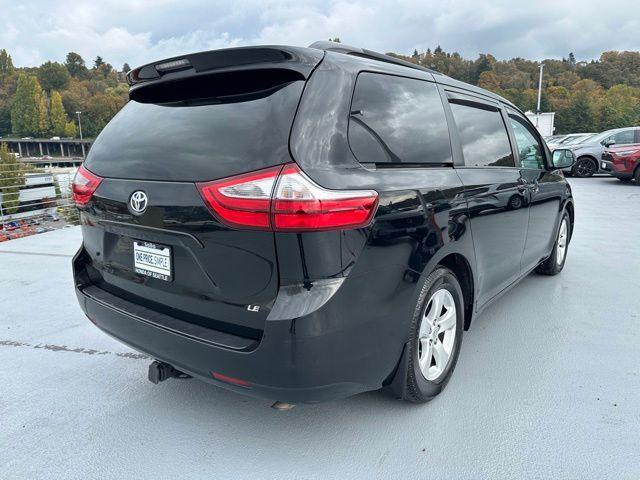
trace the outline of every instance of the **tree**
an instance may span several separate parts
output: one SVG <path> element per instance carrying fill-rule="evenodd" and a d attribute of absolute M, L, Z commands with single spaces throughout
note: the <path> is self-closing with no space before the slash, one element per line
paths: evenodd
<path fill-rule="evenodd" d="M 100 66 L 96 67 L 96 71 L 100 73 L 105 79 L 109 76 L 109 74 L 113 72 L 113 68 L 110 63 L 105 63 L 103 62 Z"/>
<path fill-rule="evenodd" d="M 21 136 L 26 135 L 33 135 L 38 129 L 39 122 L 38 117 L 38 103 L 39 99 L 37 95 L 35 86 L 37 79 L 33 76 L 22 74 L 19 76 L 17 88 L 13 101 L 13 106 L 11 110 L 11 121 L 13 133 Z"/>
<path fill-rule="evenodd" d="M 478 81 L 482 72 L 492 70 L 496 62 L 496 60 L 492 55 L 488 54 L 480 54 L 479 58 L 473 63 L 471 81 L 476 85 Z"/>
<path fill-rule="evenodd" d="M 576 61 L 575 56 L 573 52 L 570 52 L 569 55 L 568 60 L 569 68 L 572 70 L 574 70 L 576 66 Z"/>
<path fill-rule="evenodd" d="M 76 137 L 77 133 L 77 129 L 74 121 L 70 121 L 66 123 L 64 132 L 64 136 L 67 137 Z"/>
<path fill-rule="evenodd" d="M 50 118 L 50 122 L 51 134 L 58 136 L 66 136 L 68 119 L 63 107 L 61 95 L 56 91 L 52 91 L 51 95 Z"/>
<path fill-rule="evenodd" d="M 69 52 L 66 57 L 65 65 L 69 73 L 73 77 L 85 77 L 88 71 L 86 67 L 84 59 L 78 54 L 74 52 Z"/>
<path fill-rule="evenodd" d="M 0 78 L 13 73 L 14 68 L 11 57 L 5 49 L 0 49 Z"/>
<path fill-rule="evenodd" d="M 638 118 L 637 113 L 640 106 L 640 92 L 633 88 L 626 85 L 619 84 L 612 87 L 603 94 L 598 106 L 598 125 L 600 130 L 606 130 L 634 125 Z"/>
<path fill-rule="evenodd" d="M 8 150 L 6 143 L 0 143 L 0 192 L 3 214 L 12 214 L 18 211 L 19 204 L 19 188 L 24 185 L 24 174 L 21 170 L 14 156 Z"/>
<path fill-rule="evenodd" d="M 62 90 L 68 85 L 70 78 L 70 74 L 65 66 L 56 62 L 48 61 L 39 67 L 37 74 L 38 79 L 42 87 L 45 91 L 50 92 L 53 90 Z"/>
<path fill-rule="evenodd" d="M 590 105 L 590 101 L 588 93 L 584 90 L 579 90 L 573 94 L 573 95 L 566 110 L 566 118 L 564 127 L 565 131 L 572 132 L 588 132 L 594 130 L 594 117 Z"/>
<path fill-rule="evenodd" d="M 329 38 L 329 40 L 330 42 L 341 43 L 341 41 L 339 37 L 334 37 L 336 38 Z"/>
<path fill-rule="evenodd" d="M 124 73 L 128 73 L 131 69 L 131 68 L 128 63 L 125 62 L 122 67 L 122 72 Z"/>
<path fill-rule="evenodd" d="M 105 63 L 101 56 L 97 56 L 94 61 L 94 68 L 97 69 L 103 65 Z"/>
<path fill-rule="evenodd" d="M 495 72 L 491 71 L 483 71 L 480 75 L 478 82 L 478 86 L 499 94 L 501 91 L 501 87 L 500 80 L 498 76 Z"/>

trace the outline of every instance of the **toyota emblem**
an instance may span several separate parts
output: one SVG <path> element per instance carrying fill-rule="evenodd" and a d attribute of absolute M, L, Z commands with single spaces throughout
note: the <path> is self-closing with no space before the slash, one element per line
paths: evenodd
<path fill-rule="evenodd" d="M 130 207 L 133 213 L 138 214 L 142 214 L 146 210 L 148 202 L 148 198 L 146 194 L 142 191 L 135 191 L 130 198 Z"/>

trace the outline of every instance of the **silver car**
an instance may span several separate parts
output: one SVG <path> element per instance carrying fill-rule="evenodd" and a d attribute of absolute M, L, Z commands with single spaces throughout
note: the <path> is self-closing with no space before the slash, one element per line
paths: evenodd
<path fill-rule="evenodd" d="M 574 153 L 577 159 L 575 164 L 570 171 L 575 177 L 590 177 L 601 170 L 599 167 L 601 158 L 605 148 L 614 145 L 623 145 L 627 144 L 640 143 L 640 127 L 626 127 L 624 128 L 614 129 L 605 131 L 587 138 L 581 142 L 564 146 L 563 147 L 571 149 Z"/>
<path fill-rule="evenodd" d="M 550 137 L 546 140 L 548 146 L 552 150 L 559 148 L 564 148 L 569 145 L 579 143 L 596 134 L 594 133 L 576 133 L 572 134 L 561 135 Z"/>

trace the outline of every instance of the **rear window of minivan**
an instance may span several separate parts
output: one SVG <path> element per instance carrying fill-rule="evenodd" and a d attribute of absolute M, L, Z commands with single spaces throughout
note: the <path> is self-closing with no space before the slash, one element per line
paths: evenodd
<path fill-rule="evenodd" d="M 350 147 L 360 163 L 434 164 L 439 165 L 453 163 L 448 129 L 444 108 L 436 84 L 427 81 L 376 73 L 363 72 L 358 76 L 351 106 L 348 135 Z"/>
<path fill-rule="evenodd" d="M 193 102 L 145 103 L 131 100 L 102 131 L 92 147 L 85 166 L 99 176 L 117 178 L 174 181 L 207 181 L 287 162 L 290 158 L 288 150 L 289 134 L 305 81 L 299 80 L 246 96 L 238 95 L 230 99 Z"/>

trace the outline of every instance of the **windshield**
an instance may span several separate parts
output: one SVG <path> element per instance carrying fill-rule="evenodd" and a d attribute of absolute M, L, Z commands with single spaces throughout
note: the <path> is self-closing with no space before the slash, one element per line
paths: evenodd
<path fill-rule="evenodd" d="M 595 135 L 593 134 L 584 134 L 586 135 L 582 135 L 574 137 L 563 143 L 569 145 L 581 143 L 589 139 Z"/>

